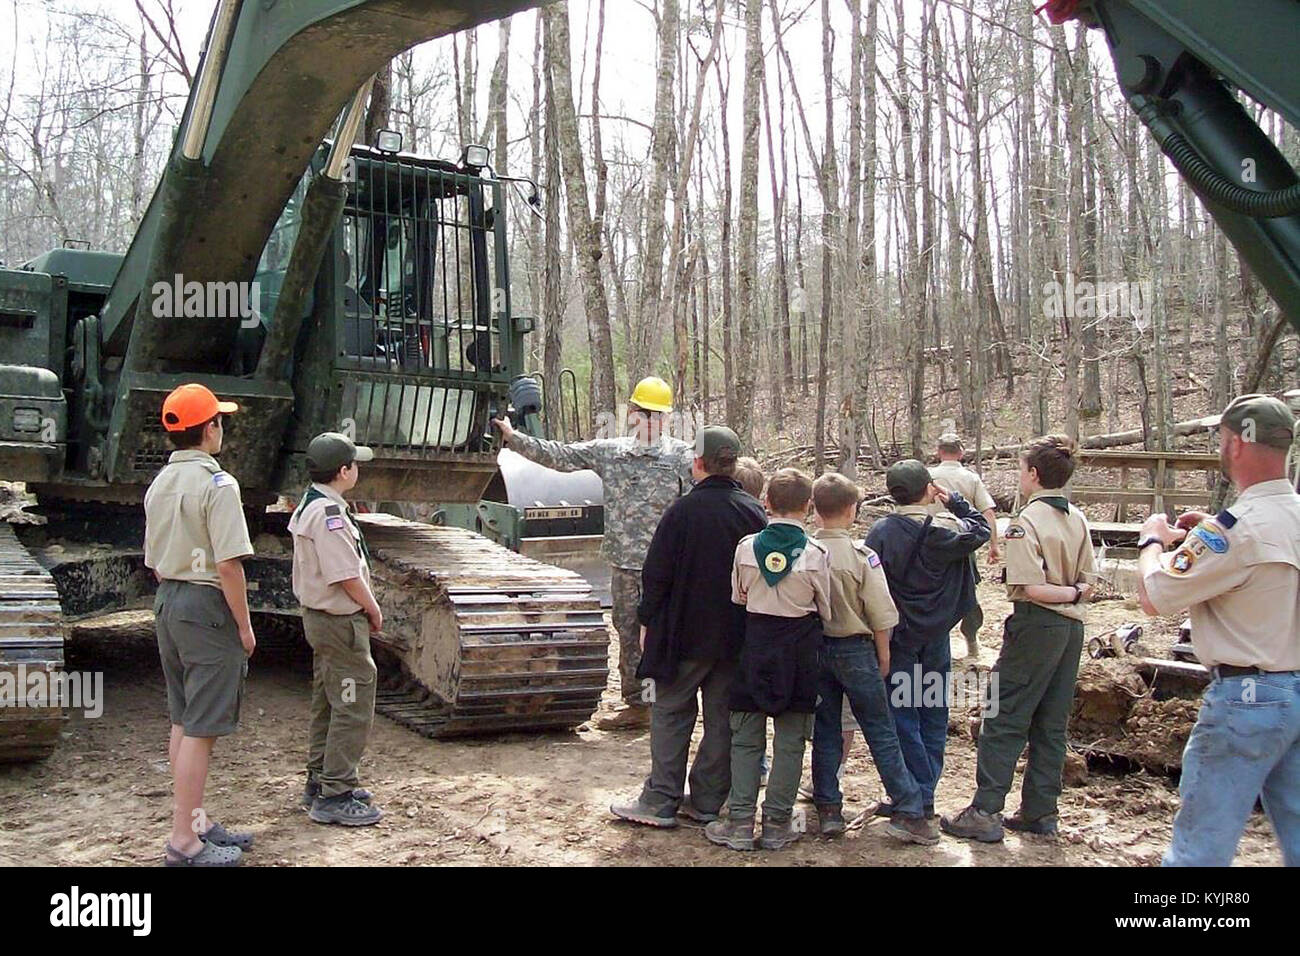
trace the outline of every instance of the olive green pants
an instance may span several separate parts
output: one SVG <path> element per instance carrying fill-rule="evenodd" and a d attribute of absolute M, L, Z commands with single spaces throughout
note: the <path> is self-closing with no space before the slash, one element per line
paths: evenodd
<path fill-rule="evenodd" d="M 308 762 L 308 774 L 320 781 L 322 797 L 338 796 L 359 786 L 358 767 L 373 722 L 377 671 L 371 654 L 369 622 L 364 614 L 334 615 L 305 608 L 302 613 L 305 636 L 313 651 L 313 690 Z"/>
<path fill-rule="evenodd" d="M 790 820 L 801 779 L 806 742 L 812 737 L 813 714 L 788 711 L 772 718 L 774 732 L 772 761 L 763 806 L 764 818 L 779 823 Z M 754 819 L 762 772 L 761 765 L 766 748 L 767 713 L 732 711 L 730 718 L 731 740 L 731 788 L 728 800 L 729 817 L 733 820 Z"/>
<path fill-rule="evenodd" d="M 1084 624 L 1036 605 L 1016 601 L 1012 615 L 1006 621 L 1002 648 L 994 672 L 997 711 L 984 718 L 978 741 L 976 807 L 988 813 L 1001 812 L 1012 785 L 1016 764 L 1027 743 L 1029 751 L 1022 787 L 1021 817 L 1032 821 L 1056 813 L 1067 746 L 1067 728 L 1083 644 Z"/>

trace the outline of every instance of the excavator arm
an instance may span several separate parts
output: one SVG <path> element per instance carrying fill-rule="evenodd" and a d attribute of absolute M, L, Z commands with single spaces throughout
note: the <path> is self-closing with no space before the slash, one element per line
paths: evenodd
<path fill-rule="evenodd" d="M 1238 99 L 1238 90 L 1300 128 L 1300 74 L 1295 70 L 1296 39 L 1300 34 L 1300 3 L 1293 0 L 1053 0 L 1043 6 L 1054 23 L 1077 17 L 1104 30 L 1123 95 L 1294 327 L 1300 331 L 1300 177 Z"/>

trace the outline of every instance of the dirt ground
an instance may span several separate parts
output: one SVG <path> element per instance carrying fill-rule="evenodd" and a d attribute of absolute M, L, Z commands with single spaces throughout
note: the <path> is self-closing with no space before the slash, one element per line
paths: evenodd
<path fill-rule="evenodd" d="M 276 648 L 268 637 L 253 662 L 240 732 L 218 744 L 210 779 L 207 810 L 228 826 L 251 829 L 259 841 L 245 862 L 256 865 L 423 865 L 427 864 L 582 865 L 1155 865 L 1167 845 L 1178 797 L 1170 778 L 1143 771 L 1121 775 L 1093 772 L 1064 792 L 1060 841 L 1009 834 L 1002 845 L 973 845 L 946 837 L 934 848 L 901 845 L 886 835 L 878 819 L 836 841 L 816 836 L 815 810 L 804 803 L 810 833 L 799 843 L 784 851 L 742 854 L 711 846 L 696 827 L 659 831 L 615 821 L 606 810 L 610 802 L 635 793 L 648 767 L 648 734 L 594 731 L 463 741 L 428 741 L 379 716 L 361 772 L 387 815 L 378 826 L 352 831 L 313 824 L 299 807 L 311 676 L 305 644 L 289 641 Z M 57 754 L 40 765 L 0 768 L 0 864 L 157 865 L 169 827 L 170 785 L 167 771 L 164 691 L 148 614 L 135 612 L 78 629 L 69 647 L 68 668 L 104 670 L 106 703 L 100 719 L 72 716 Z M 957 720 L 937 801 L 939 813 L 959 811 L 973 792 L 975 746 Z M 865 746 L 858 738 L 845 777 L 846 817 L 883 795 Z M 1267 819 L 1253 815 L 1239 851 L 1238 865 L 1280 865 L 1280 858 Z M 998 588 L 981 585 L 987 616 L 979 665 L 994 663 L 1006 604 Z M 1141 615 L 1119 600 L 1096 605 L 1088 634 Z M 1171 635 L 1178 622 L 1165 622 L 1154 630 Z"/>

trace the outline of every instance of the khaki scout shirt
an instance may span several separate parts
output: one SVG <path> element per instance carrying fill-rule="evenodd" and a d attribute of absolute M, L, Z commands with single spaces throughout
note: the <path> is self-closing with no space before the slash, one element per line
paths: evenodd
<path fill-rule="evenodd" d="M 804 551 L 796 558 L 790 571 L 772 588 L 762 576 L 754 551 L 753 542 L 756 535 L 752 534 L 741 539 L 735 551 L 732 579 L 732 603 L 746 605 L 748 612 L 784 617 L 799 618 L 815 612 L 825 621 L 831 618 L 830 592 L 831 588 L 830 556 L 826 546 L 810 537 Z M 800 523 L 782 519 L 773 519 L 769 524 L 787 523 L 802 527 Z"/>
<path fill-rule="evenodd" d="M 955 460 L 943 461 L 929 469 L 931 477 L 935 484 L 947 491 L 958 491 L 977 512 L 995 509 L 995 503 L 979 475 Z M 936 501 L 930 508 L 930 513 L 937 514 L 944 510 L 943 505 Z"/>
<path fill-rule="evenodd" d="M 692 489 L 693 445 L 667 435 L 650 444 L 642 444 L 633 436 L 588 441 L 568 444 L 540 439 L 516 431 L 507 446 L 529 460 L 562 473 L 592 469 L 603 481 L 605 532 L 601 550 L 612 567 L 640 572 L 657 524 L 669 505 Z"/>
<path fill-rule="evenodd" d="M 218 562 L 250 556 L 254 553 L 243 512 L 239 485 L 234 477 L 223 471 L 215 459 L 203 451 L 191 449 L 171 452 L 168 462 L 149 485 L 144 501 L 146 516 L 144 551 L 145 564 L 164 579 L 185 581 L 217 587 L 221 586 L 217 566 Z"/>
<path fill-rule="evenodd" d="M 349 505 L 337 491 L 325 484 L 313 483 L 310 487 L 322 495 L 296 509 L 288 525 L 293 536 L 294 552 L 292 578 L 292 589 L 304 607 L 337 615 L 351 615 L 363 610 L 347 593 L 340 582 L 359 577 L 369 591 L 371 587 L 370 572 L 360 531 L 350 513 Z"/>
<path fill-rule="evenodd" d="M 1095 560 L 1086 518 L 1077 507 L 1070 504 L 1068 514 L 1037 498 L 1051 496 L 1065 497 L 1062 489 L 1045 489 L 1035 493 L 1008 527 L 1005 536 L 1005 562 L 1008 599 L 1014 602 L 1029 600 L 1024 591 L 1027 585 L 1048 584 L 1071 587 L 1084 583 L 1095 584 Z M 1082 621 L 1085 617 L 1083 604 L 1031 602 L 1070 618 Z"/>
<path fill-rule="evenodd" d="M 846 529 L 820 529 L 815 538 L 827 548 L 830 558 L 830 616 L 824 619 L 823 633 L 829 637 L 849 637 L 890 629 L 897 625 L 899 616 L 891 596 L 881 560 L 873 550 L 851 536 Z"/>
<path fill-rule="evenodd" d="M 1207 666 L 1225 664 L 1274 671 L 1300 670 L 1300 498 L 1285 478 L 1254 484 L 1241 493 L 1232 507 L 1193 529 L 1178 549 L 1161 557 L 1159 568 L 1146 575 L 1144 582 L 1150 601 L 1162 615 L 1190 608 L 1192 641 L 1198 659 Z"/>

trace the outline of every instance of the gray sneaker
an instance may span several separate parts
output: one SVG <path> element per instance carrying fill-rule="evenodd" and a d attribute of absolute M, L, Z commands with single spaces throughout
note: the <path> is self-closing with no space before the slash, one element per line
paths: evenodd
<path fill-rule="evenodd" d="M 837 836 L 843 834 L 846 829 L 846 824 L 842 814 L 842 809 L 840 805 L 818 805 L 817 810 L 820 826 L 820 833 L 824 836 Z"/>
<path fill-rule="evenodd" d="M 905 842 L 915 843 L 921 845 L 936 845 L 939 841 L 939 834 L 938 829 L 934 821 L 926 817 L 907 817 L 900 814 L 894 814 L 889 818 L 889 822 L 885 828 L 889 834 Z"/>
<path fill-rule="evenodd" d="M 309 811 L 309 817 L 315 822 L 326 824 L 337 824 L 347 826 L 368 826 L 379 822 L 383 815 L 379 808 L 363 803 L 354 796 L 353 792 L 349 791 L 333 797 L 317 797 Z"/>
<path fill-rule="evenodd" d="M 751 851 L 755 849 L 754 830 L 754 821 L 752 817 L 743 820 L 722 819 L 706 824 L 705 835 L 712 843 L 740 851 Z"/>
<path fill-rule="evenodd" d="M 1004 838 L 1003 826 L 1000 813 L 986 813 L 971 804 L 952 819 L 945 815 L 940 818 L 940 828 L 945 832 L 956 837 L 991 843 L 1000 841 Z"/>
<path fill-rule="evenodd" d="M 302 807 L 309 810 L 317 797 L 321 796 L 321 785 L 317 779 L 309 775 L 308 779 L 305 785 L 301 802 Z M 372 804 L 373 796 L 370 791 L 362 788 L 354 788 L 351 793 L 355 799 L 367 805 Z"/>
<path fill-rule="evenodd" d="M 762 823 L 758 846 L 763 849 L 778 850 L 797 842 L 802 834 L 793 828 L 792 819 L 788 818 L 782 821 L 776 821 L 764 816 Z"/>
<path fill-rule="evenodd" d="M 1007 818 L 1003 822 L 1005 828 L 1013 831 L 1049 837 L 1059 837 L 1059 818 L 1057 814 L 1050 814 L 1031 820 L 1024 820 L 1020 813 Z"/>
<path fill-rule="evenodd" d="M 674 828 L 678 826 L 678 822 L 673 811 L 665 809 L 658 809 L 647 804 L 642 797 L 638 796 L 634 801 L 622 804 L 616 804 L 609 807 L 611 813 L 616 817 L 623 820 L 657 828 Z"/>

